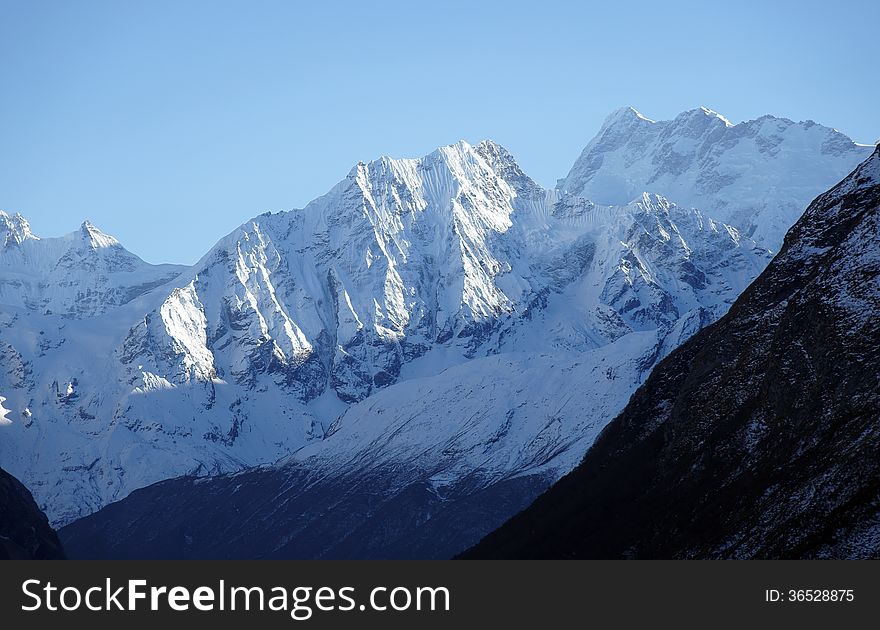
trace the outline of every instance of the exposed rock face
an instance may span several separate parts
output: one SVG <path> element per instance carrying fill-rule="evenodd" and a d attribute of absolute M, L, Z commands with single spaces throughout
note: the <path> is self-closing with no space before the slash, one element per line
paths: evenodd
<path fill-rule="evenodd" d="M 56 534 L 49 524 L 47 517 L 39 509 L 29 491 L 17 480 L 0 468 L 0 560 L 9 559 L 64 559 L 64 554 L 61 545 Z"/>
<path fill-rule="evenodd" d="M 617 419 L 608 425 L 580 465 L 528 508 L 469 552 L 466 557 L 679 558 L 880 558 L 880 331 L 880 148 L 839 185 L 817 198 L 786 237 L 782 251 L 720 321 L 702 331 L 662 361 Z"/>

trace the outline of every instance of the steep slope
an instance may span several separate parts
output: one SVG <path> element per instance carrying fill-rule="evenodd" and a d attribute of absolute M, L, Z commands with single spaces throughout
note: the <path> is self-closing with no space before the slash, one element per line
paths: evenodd
<path fill-rule="evenodd" d="M 154 293 L 92 318 L 74 320 L 0 308 L 0 389 L 6 422 L 0 424 L 0 463 L 30 487 L 37 501 L 56 525 L 90 512 L 136 488 L 174 475 L 220 473 L 274 460 L 301 446 L 317 421 L 307 409 L 281 392 L 269 389 L 246 399 L 247 392 L 212 380 L 144 391 L 119 360 L 129 329 L 144 317 L 137 307 L 163 301 L 163 295 Z"/>
<path fill-rule="evenodd" d="M 0 468 L 0 560 L 9 559 L 63 559 L 64 555 L 58 537 L 49 525 L 47 518 L 39 509 L 28 490 L 16 479 Z"/>
<path fill-rule="evenodd" d="M 338 186 L 300 211 L 257 217 L 220 242 L 197 266 L 190 280 L 126 340 L 125 363 L 143 363 L 173 383 L 216 376 L 242 384 L 263 377 L 307 403 L 329 388 L 344 402 L 355 402 L 395 380 L 403 363 L 422 354 L 435 343 L 453 342 L 472 351 L 498 322 L 526 305 L 534 292 L 523 237 L 533 219 L 528 209 L 519 208 L 518 195 L 476 148 L 460 142 L 419 159 L 397 160 L 386 158 L 356 166 Z M 512 230 L 514 212 L 519 220 Z"/>
<path fill-rule="evenodd" d="M 880 352 L 880 146 L 849 177 L 814 201 L 787 235 L 781 253 L 718 323 L 703 330 L 660 364 L 622 412 L 601 435 L 580 466 L 524 511 L 468 553 L 467 557 L 802 558 L 879 558 L 880 550 Z"/>
<path fill-rule="evenodd" d="M 770 115 L 733 125 L 719 114 L 705 108 L 684 112 L 671 121 L 652 121 L 631 108 L 624 108 L 610 115 L 595 138 L 588 144 L 566 178 L 559 181 L 559 188 L 604 204 L 625 204 L 646 190 L 663 195 L 679 205 L 712 210 L 714 218 L 729 224 L 775 252 L 779 250 L 786 232 L 811 200 L 843 177 L 871 153 L 872 147 L 856 144 L 840 132 L 809 121 L 797 123 Z"/>
<path fill-rule="evenodd" d="M 536 349 L 560 345 L 580 349 L 596 347 L 634 330 L 669 329 L 684 315 L 703 309 L 716 317 L 769 260 L 768 252 L 697 211 L 680 209 L 659 197 L 647 195 L 624 207 L 606 207 L 545 191 L 516 174 L 510 183 L 500 175 L 518 168 L 498 145 L 458 143 L 418 160 L 383 160 L 356 167 L 345 181 L 302 211 L 258 217 L 225 239 L 197 267 L 189 284 L 176 291 L 128 335 L 121 360 L 141 372 L 178 384 L 216 377 L 247 386 L 263 379 L 306 403 L 327 392 L 350 404 L 397 380 L 404 366 L 442 344 L 453 363 L 505 349 L 524 314 L 549 310 L 551 333 L 541 332 Z M 506 162 L 492 164 L 481 152 L 489 147 Z M 449 365 L 432 357 L 433 374 Z M 558 315 L 549 302 L 554 300 L 569 311 Z"/>

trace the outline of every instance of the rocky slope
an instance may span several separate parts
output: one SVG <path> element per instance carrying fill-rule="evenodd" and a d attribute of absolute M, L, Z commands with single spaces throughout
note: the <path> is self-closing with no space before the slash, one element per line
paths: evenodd
<path fill-rule="evenodd" d="M 580 466 L 524 511 L 472 550 L 467 557 L 680 558 L 880 558 L 880 394 L 880 152 L 880 147 L 842 183 L 817 198 L 787 235 L 781 253 L 720 321 L 702 331 L 660 363 L 623 412 L 601 435 Z"/>
<path fill-rule="evenodd" d="M 51 528 L 45 515 L 39 509 L 29 491 L 16 479 L 0 468 L 0 560 L 9 559 L 64 559 L 64 554 L 56 533 Z"/>

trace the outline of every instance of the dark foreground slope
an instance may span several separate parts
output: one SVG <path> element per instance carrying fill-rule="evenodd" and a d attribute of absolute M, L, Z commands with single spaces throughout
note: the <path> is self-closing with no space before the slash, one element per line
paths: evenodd
<path fill-rule="evenodd" d="M 780 254 L 720 321 L 706 329 L 663 361 L 589 451 L 582 464 L 525 510 L 466 554 L 470 558 L 568 557 L 573 558 L 880 558 L 880 224 L 880 148 L 840 184 L 816 199 L 787 236 Z"/>
<path fill-rule="evenodd" d="M 30 492 L 16 479 L 0 468 L 0 560 L 9 559 L 60 559 L 64 557 L 60 543 L 56 534 L 49 524 L 47 518 L 35 503 Z"/>
<path fill-rule="evenodd" d="M 59 530 L 66 552 L 73 559 L 242 559 L 449 558 L 478 541 L 487 532 L 501 525 L 509 515 L 522 510 L 550 484 L 545 478 L 530 477 L 507 480 L 475 492 L 465 481 L 441 497 L 429 486 L 420 482 L 395 490 L 395 482 L 406 473 L 398 469 L 371 472 L 369 476 L 348 475 L 326 479 L 300 466 L 262 467 L 232 475 L 204 478 L 183 477 L 153 484 Z"/>

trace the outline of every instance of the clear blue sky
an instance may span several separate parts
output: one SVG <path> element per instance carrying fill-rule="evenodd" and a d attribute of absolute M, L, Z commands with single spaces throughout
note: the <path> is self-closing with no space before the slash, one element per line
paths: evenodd
<path fill-rule="evenodd" d="M 507 146 L 530 175 L 548 187 L 563 175 L 610 111 L 627 104 L 658 120 L 704 104 L 736 122 L 769 113 L 833 126 L 864 143 L 880 137 L 880 81 L 877 46 L 880 5 L 876 0 L 820 2 L 601 2 L 415 2 L 313 2 L 221 1 L 64 2 L 0 0 L 0 209 L 25 214 L 37 234 L 53 236 L 72 231 L 87 217 L 150 262 L 194 262 L 220 237 L 257 213 L 300 207 L 341 180 L 359 159 L 418 156 L 455 141 L 491 138 Z"/>

